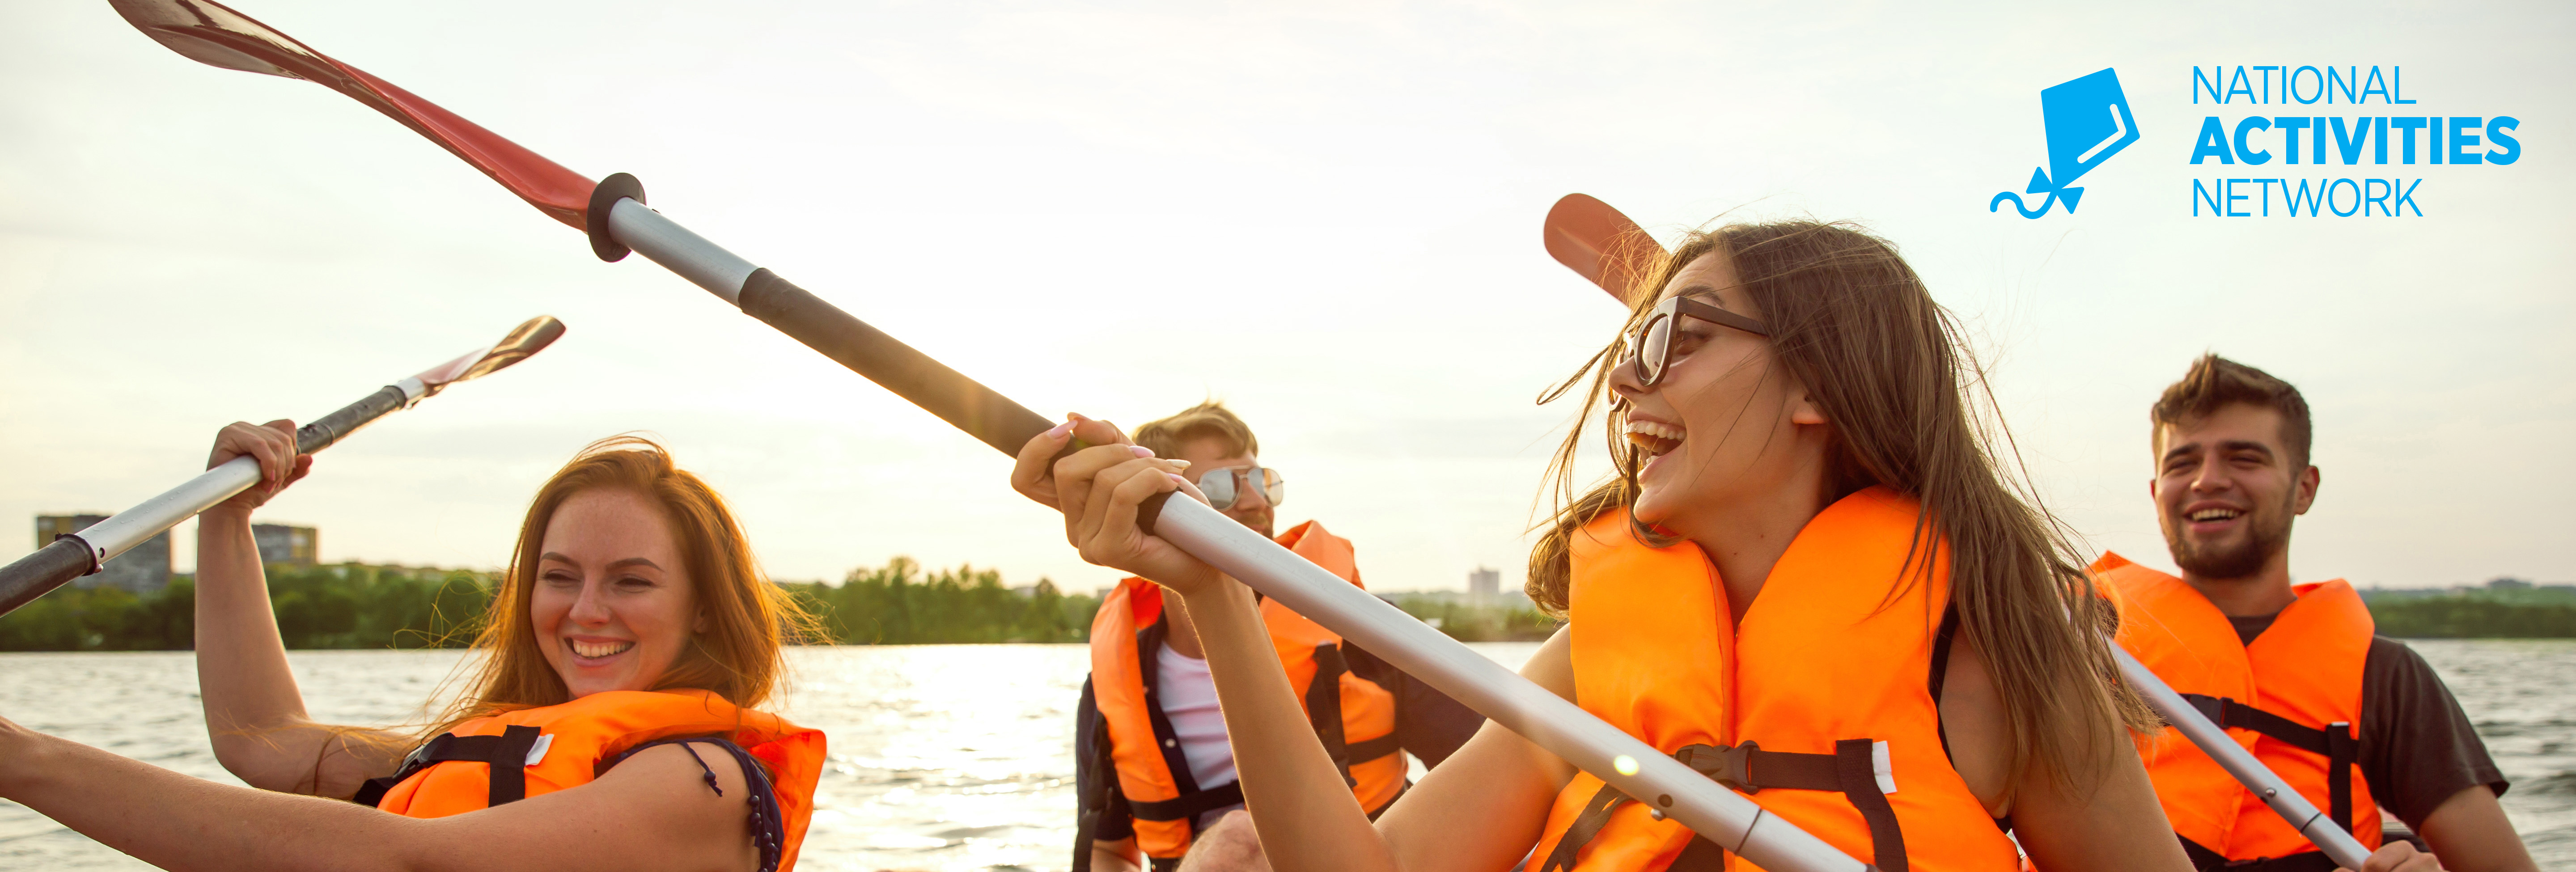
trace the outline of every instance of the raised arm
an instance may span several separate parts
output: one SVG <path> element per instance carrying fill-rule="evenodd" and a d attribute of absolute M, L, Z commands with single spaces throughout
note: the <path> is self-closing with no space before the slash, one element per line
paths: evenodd
<path fill-rule="evenodd" d="M 547 872 L 662 870 L 753 870 L 760 859 L 746 828 L 744 772 L 729 754 L 700 752 L 706 770 L 681 746 L 661 746 L 638 753 L 589 784 L 479 811 L 432 819 L 406 818 L 340 801 L 219 785 L 0 721 L 0 797 L 14 800 L 121 852 L 168 870 L 336 870 L 342 872 L 473 870 Z M 705 781 L 712 771 L 721 796 Z"/>
<path fill-rule="evenodd" d="M 293 421 L 279 420 L 261 426 L 238 421 L 218 433 L 208 468 L 247 454 L 261 464 L 262 483 L 199 515 L 195 611 L 195 643 L 201 695 L 212 745 L 219 763 L 246 783 L 262 789 L 346 799 L 368 778 L 391 772 L 399 759 L 401 737 L 380 732 L 312 723 L 287 661 L 249 519 L 255 509 L 309 472 L 312 457 L 296 453 Z"/>
<path fill-rule="evenodd" d="M 1179 490 L 1197 496 L 1165 463 L 1127 445 L 1104 445 L 1049 463 L 1070 437 L 1062 429 L 1038 436 L 1022 453 L 1014 480 L 1023 492 L 1066 512 L 1069 537 L 1090 562 L 1129 570 L 1173 589 L 1196 625 L 1216 685 L 1246 802 L 1272 867 L 1281 870 L 1366 870 L 1370 872 L 1499 872 L 1510 868 L 1536 840 L 1552 797 L 1573 775 L 1571 767 L 1510 732 L 1489 725 L 1372 825 L 1314 734 L 1278 661 L 1250 590 L 1136 526 L 1136 506 L 1153 495 Z M 1562 635 L 1544 648 L 1524 674 L 1569 697 L 1573 680 Z M 1042 479 L 1049 484 L 1042 492 L 1029 485 Z"/>

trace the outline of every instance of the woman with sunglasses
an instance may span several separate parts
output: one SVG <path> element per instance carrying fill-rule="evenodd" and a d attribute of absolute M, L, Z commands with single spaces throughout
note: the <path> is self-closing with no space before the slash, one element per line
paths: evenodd
<path fill-rule="evenodd" d="M 1695 232 L 1639 285 L 1628 329 L 1555 393 L 1587 381 L 1582 421 L 1599 409 L 1617 476 L 1577 496 L 1569 474 L 1586 429 L 1574 428 L 1553 465 L 1557 510 L 1531 557 L 1528 592 L 1570 622 L 1529 661 L 1523 675 L 1740 792 L 1773 813 L 1883 871 L 2015 869 L 2017 844 L 2040 869 L 2187 870 L 2126 734 L 2153 718 L 2119 683 L 2102 634 L 2115 619 L 2087 581 L 2069 537 L 1997 467 L 2010 443 L 1979 424 L 1971 393 L 1984 383 L 1953 322 L 1889 243 L 1844 225 L 1784 221 Z M 1282 870 L 1640 870 L 1721 868 L 1725 851 L 1514 734 L 1490 725 L 1373 823 L 1353 804 L 1269 657 L 1249 590 L 1134 525 L 1138 502 L 1186 486 L 1163 460 L 1104 445 L 1056 462 L 1052 487 L 1031 495 L 1060 508 L 1085 559 L 1130 570 L 1172 589 L 1195 619 L 1221 696 L 1244 791 L 1271 862 Z M 1023 450 L 1022 469 L 1043 468 L 1067 437 L 1050 433 Z"/>
<path fill-rule="evenodd" d="M 1242 796 L 1217 692 L 1188 611 L 1168 606 L 1160 586 L 1130 576 L 1106 596 L 1090 630 L 1092 669 L 1077 710 L 1078 829 L 1073 868 L 1100 872 L 1181 864 L 1196 872 L 1263 869 L 1258 842 L 1239 812 Z M 1272 662 L 1295 682 L 1307 725 L 1349 784 L 1344 793 L 1371 814 L 1386 807 L 1408 787 L 1405 750 L 1435 767 L 1474 735 L 1483 718 L 1273 600 L 1260 604 L 1260 621 L 1274 647 Z M 1182 461 L 1182 473 L 1226 516 L 1360 585 L 1353 544 L 1311 520 L 1278 534 L 1274 509 L 1286 496 L 1280 473 L 1260 465 L 1256 435 L 1235 413 L 1214 400 L 1136 428 L 1133 449 Z"/>

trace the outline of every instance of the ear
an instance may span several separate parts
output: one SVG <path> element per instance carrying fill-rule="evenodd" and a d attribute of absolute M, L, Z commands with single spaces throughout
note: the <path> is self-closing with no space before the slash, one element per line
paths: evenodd
<path fill-rule="evenodd" d="M 2317 493 L 2321 478 L 2320 469 L 2312 464 L 2307 466 L 2300 472 L 2294 485 L 2293 507 L 2294 515 L 2304 515 L 2312 505 Z"/>
<path fill-rule="evenodd" d="M 1800 388 L 1791 400 L 1789 414 L 1790 423 L 1801 425 L 1823 425 L 1829 422 L 1810 392 Z"/>
<path fill-rule="evenodd" d="M 702 634 L 707 631 L 709 623 L 708 617 L 704 609 L 698 609 L 692 624 L 692 634 Z"/>

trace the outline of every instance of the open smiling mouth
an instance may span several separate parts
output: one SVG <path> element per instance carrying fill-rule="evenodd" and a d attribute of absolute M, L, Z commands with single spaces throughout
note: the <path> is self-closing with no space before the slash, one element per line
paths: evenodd
<path fill-rule="evenodd" d="M 2189 520 L 2196 523 L 2203 522 L 2217 522 L 2231 520 L 2241 516 L 2243 512 L 2233 509 L 2211 508 L 2193 512 L 2188 515 Z"/>
<path fill-rule="evenodd" d="M 1626 423 L 1626 437 L 1630 443 L 1645 452 L 1648 457 L 1657 457 L 1669 452 L 1680 446 L 1686 432 L 1680 427 L 1659 422 L 1632 419 Z"/>
<path fill-rule="evenodd" d="M 633 648 L 636 643 L 631 640 L 600 642 L 592 642 L 570 639 L 565 639 L 566 644 L 577 657 L 591 660 L 602 659 L 623 653 Z"/>

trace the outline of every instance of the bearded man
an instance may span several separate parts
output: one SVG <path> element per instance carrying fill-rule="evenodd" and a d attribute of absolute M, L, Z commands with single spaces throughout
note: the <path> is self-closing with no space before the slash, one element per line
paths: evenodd
<path fill-rule="evenodd" d="M 2446 686 L 2418 654 L 2395 640 L 2377 636 L 2366 604 L 2343 579 L 2293 585 L 2287 554 L 2293 521 L 2315 502 L 2322 474 L 2311 461 L 2312 428 L 2308 406 L 2295 387 L 2258 369 L 2210 354 L 2198 359 L 2150 410 L 2156 471 L 2149 487 L 2179 578 L 2106 554 L 2092 569 L 2122 604 L 2120 643 L 2348 832 L 2376 850 L 2365 870 L 2537 870 L 2496 799 L 2508 786 Z M 2336 865 L 2196 747 L 2170 728 L 2139 742 L 2168 818 L 2198 868 L 2252 872 L 2335 869 Z M 2432 853 L 2382 835 L 2383 809 L 2417 833 Z"/>

